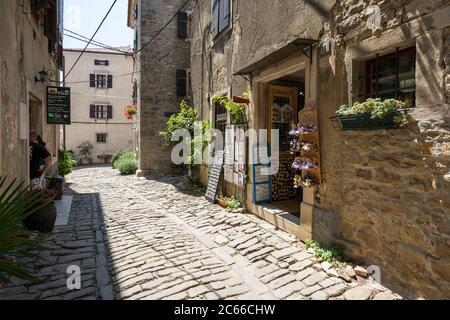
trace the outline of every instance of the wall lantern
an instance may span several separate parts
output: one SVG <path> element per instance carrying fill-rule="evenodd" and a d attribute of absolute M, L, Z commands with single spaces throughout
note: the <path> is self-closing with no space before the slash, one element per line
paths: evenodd
<path fill-rule="evenodd" d="M 54 75 L 54 72 L 49 70 L 45 70 L 45 66 L 42 71 L 38 72 L 39 77 L 35 77 L 35 81 L 36 83 L 39 82 L 43 83 L 50 80 L 52 75 Z"/>

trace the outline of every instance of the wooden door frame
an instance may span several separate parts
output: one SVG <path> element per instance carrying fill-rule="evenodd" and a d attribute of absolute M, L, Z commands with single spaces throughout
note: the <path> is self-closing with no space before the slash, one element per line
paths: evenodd
<path fill-rule="evenodd" d="M 273 117 L 272 113 L 273 109 L 272 107 L 272 103 L 274 96 L 292 97 L 292 104 L 291 106 L 294 110 L 294 121 L 297 122 L 298 120 L 298 87 L 292 87 L 276 85 L 269 85 L 268 100 L 268 111 L 267 109 L 268 114 L 266 126 L 268 131 L 268 143 L 271 148 L 272 144 L 272 136 L 273 120 L 272 122 Z M 280 155 L 286 152 L 279 151 Z M 279 106 L 282 107 L 284 106 Z"/>

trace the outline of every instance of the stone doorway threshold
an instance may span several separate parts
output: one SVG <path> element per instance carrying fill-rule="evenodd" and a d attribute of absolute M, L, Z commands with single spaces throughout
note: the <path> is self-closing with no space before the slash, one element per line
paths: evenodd
<path fill-rule="evenodd" d="M 55 202 L 56 207 L 57 211 L 57 216 L 55 226 L 64 226 L 68 224 L 69 217 L 71 209 L 73 198 L 73 196 L 63 196 L 62 200 L 56 201 Z"/>
<path fill-rule="evenodd" d="M 289 233 L 298 237 L 300 232 L 300 204 L 299 200 L 290 200 L 288 201 L 274 202 L 274 203 L 256 206 L 256 215 L 279 228 Z"/>

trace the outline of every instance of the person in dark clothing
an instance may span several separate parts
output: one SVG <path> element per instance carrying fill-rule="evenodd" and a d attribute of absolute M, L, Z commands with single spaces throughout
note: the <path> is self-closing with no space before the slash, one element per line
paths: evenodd
<path fill-rule="evenodd" d="M 37 138 L 37 143 L 43 146 L 44 147 L 46 147 L 46 144 L 42 139 L 40 135 L 38 135 Z"/>
<path fill-rule="evenodd" d="M 46 149 L 45 147 L 38 143 L 37 139 L 38 135 L 33 130 L 30 134 L 30 144 L 29 148 L 30 156 L 30 175 L 31 185 L 33 189 L 40 189 L 42 182 L 42 178 L 50 166 L 52 161 L 50 153 Z M 41 165 L 42 161 L 45 164 L 41 170 Z"/>
<path fill-rule="evenodd" d="M 39 134 L 37 137 L 37 143 L 43 147 L 44 147 L 45 149 L 47 144 L 43 141 L 41 136 Z M 41 166 L 45 165 L 45 159 L 41 158 L 40 162 L 40 166 Z"/>

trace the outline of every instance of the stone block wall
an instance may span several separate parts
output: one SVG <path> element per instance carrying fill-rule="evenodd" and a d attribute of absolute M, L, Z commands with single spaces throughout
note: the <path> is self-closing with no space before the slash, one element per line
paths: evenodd
<path fill-rule="evenodd" d="M 249 84 L 239 76 L 232 76 L 237 70 L 263 58 L 295 38 L 318 38 L 322 42 L 331 40 L 331 53 L 324 54 L 315 49 L 310 76 L 312 96 L 308 104 L 317 110 L 321 143 L 322 184 L 318 190 L 313 219 L 313 233 L 315 238 L 327 244 L 337 242 L 344 245 L 348 256 L 359 263 L 380 265 L 384 284 L 410 298 L 448 298 L 450 285 L 450 208 L 449 204 L 450 156 L 449 152 L 450 132 L 450 107 L 449 2 L 445 0 L 422 1 L 416 0 L 398 0 L 388 1 L 374 0 L 306 1 L 263 1 L 257 5 L 252 1 L 233 1 L 233 29 L 214 41 L 210 37 L 210 0 L 199 0 L 194 11 L 191 59 L 194 103 L 201 108 L 203 119 L 212 119 L 212 110 L 207 97 L 227 88 L 239 95 Z M 416 46 L 417 52 L 416 85 L 418 93 L 409 129 L 341 132 L 334 131 L 329 119 L 343 103 L 352 103 L 359 94 L 355 79 L 359 76 L 358 63 L 395 50 L 399 46 L 403 48 Z M 260 128 L 264 122 L 264 103 L 259 100 L 249 115 L 251 127 Z M 367 22 L 374 12 L 367 9 L 376 4 L 380 10 L 380 28 L 368 29 Z M 251 92 L 251 97 L 264 97 L 264 87 L 260 86 Z"/>
<path fill-rule="evenodd" d="M 190 45 L 189 41 L 177 37 L 177 24 L 175 19 L 153 42 L 142 51 L 139 58 L 141 71 L 140 80 L 139 149 L 139 168 L 146 174 L 171 172 L 172 167 L 171 156 L 171 151 L 164 143 L 158 132 L 165 130 L 169 114 L 178 111 L 181 98 L 177 97 L 176 84 L 176 69 L 190 69 Z M 154 1 L 140 1 L 140 23 L 138 27 L 141 45 L 146 44 L 177 11 L 185 1 L 179 0 L 156 0 Z"/>
<path fill-rule="evenodd" d="M 327 86 L 319 86 L 318 110 L 320 119 L 323 183 L 319 190 L 315 220 L 328 221 L 337 213 L 339 218 L 339 232 L 336 241 L 345 246 L 347 255 L 358 262 L 381 266 L 383 283 L 410 298 L 448 298 L 450 294 L 450 151 L 450 115 L 448 78 L 449 70 L 448 21 L 449 5 L 444 1 L 338 1 L 332 12 L 332 22 L 325 24 L 323 40 L 333 40 L 333 53 L 329 56 L 319 57 L 319 82 Z M 373 57 L 378 53 L 393 52 L 397 46 L 415 46 L 417 50 L 416 81 L 416 107 L 412 113 L 412 119 L 407 129 L 393 130 L 358 131 L 335 132 L 331 126 L 329 119 L 341 104 L 353 102 L 358 94 L 354 79 L 358 78 L 357 62 Z M 365 25 L 370 15 L 366 10 L 370 4 L 378 4 L 381 11 L 381 28 L 370 31 Z M 315 236 L 322 237 L 328 224 L 317 223 L 320 229 Z"/>

